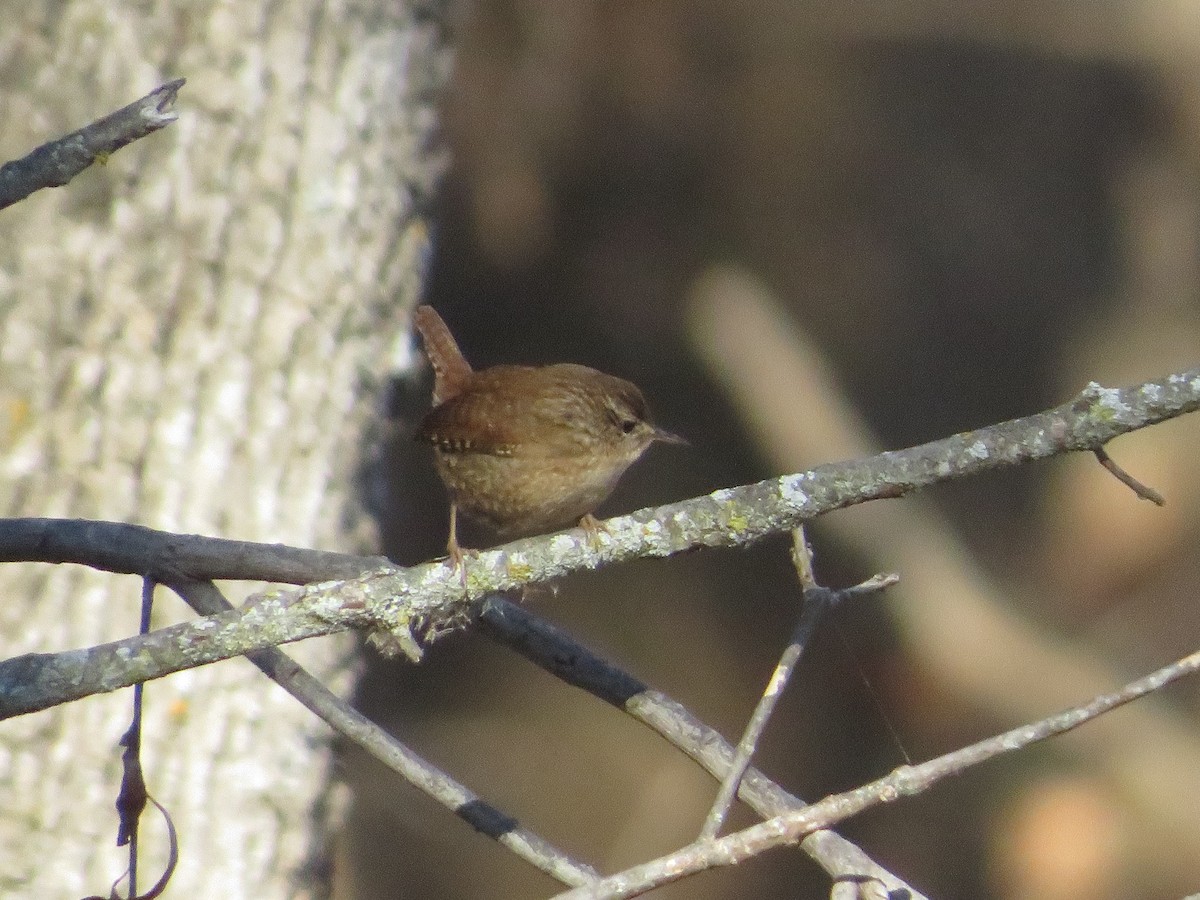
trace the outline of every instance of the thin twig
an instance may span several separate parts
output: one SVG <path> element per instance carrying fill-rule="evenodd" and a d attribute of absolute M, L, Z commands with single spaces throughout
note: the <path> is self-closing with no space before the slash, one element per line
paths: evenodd
<path fill-rule="evenodd" d="M 1162 507 L 1167 504 L 1161 493 L 1137 480 L 1112 459 L 1104 448 L 1100 447 L 1093 451 L 1101 465 L 1122 483 L 1128 487 L 1139 497 Z"/>
<path fill-rule="evenodd" d="M 802 611 L 795 629 L 737 745 L 732 765 L 722 781 L 718 793 L 701 829 L 700 838 L 711 840 L 719 833 L 735 798 L 741 781 L 748 768 L 762 734 L 804 650 L 825 613 L 832 605 L 834 599 L 831 592 L 820 589 L 812 576 L 812 555 L 802 527 L 793 529 L 793 557 L 802 585 Z"/>
<path fill-rule="evenodd" d="M 717 779 L 722 779 L 731 767 L 735 749 L 714 730 L 695 718 L 685 707 L 597 655 L 552 624 L 497 594 L 486 601 L 479 620 L 486 634 L 518 652 L 554 676 L 601 699 L 642 722 L 686 754 Z M 926 900 L 925 896 L 882 867 L 850 841 L 827 829 L 808 834 L 798 845 L 836 881 L 878 881 L 897 896 Z M 804 809 L 806 804 L 752 767 L 740 782 L 739 797 L 764 818 Z"/>
<path fill-rule="evenodd" d="M 119 742 L 123 745 L 121 786 L 116 802 L 119 818 L 117 846 L 129 846 L 127 872 L 130 897 L 137 897 L 138 856 L 139 852 L 139 821 L 149 797 L 140 756 L 144 685 L 139 683 L 133 687 L 131 724 Z M 142 579 L 141 607 L 139 633 L 149 633 L 152 615 L 155 581 L 147 576 Z"/>
<path fill-rule="evenodd" d="M 168 844 L 167 858 L 163 870 L 155 884 L 146 893 L 138 895 L 132 885 L 128 896 L 134 900 L 155 900 L 162 895 L 170 881 L 177 866 L 179 857 L 178 850 L 178 837 L 175 825 L 167 809 L 152 796 L 148 794 L 147 799 L 162 815 L 167 832 Z M 83 900 L 114 900 L 117 896 L 117 887 L 130 873 L 126 872 L 113 882 L 108 897 L 93 895 L 83 898 Z"/>
<path fill-rule="evenodd" d="M 342 736 L 362 749 L 477 830 L 500 843 L 522 859 L 564 884 L 571 886 L 589 883 L 598 877 L 593 869 L 576 861 L 534 833 L 520 826 L 514 818 L 491 805 L 417 754 L 353 708 L 278 648 L 267 648 L 246 655 L 250 661 Z M 198 613 L 206 616 L 232 607 L 212 582 L 181 582 L 170 586 Z"/>
<path fill-rule="evenodd" d="M 797 812 L 788 813 L 719 839 L 695 842 L 679 851 L 560 895 L 558 900 L 571 900 L 624 898 L 640 895 L 654 888 L 715 867 L 735 865 L 772 847 L 794 843 L 815 829 L 829 827 L 868 808 L 926 791 L 931 785 L 981 763 L 1076 728 L 1099 716 L 1200 670 L 1199 651 L 1132 682 L 1115 692 L 1098 696 L 1090 702 L 984 740 L 916 766 L 904 765 L 885 777 L 848 792 L 832 795 Z"/>
<path fill-rule="evenodd" d="M 140 99 L 70 134 L 40 146 L 24 157 L 0 166 L 0 209 L 10 206 L 42 188 L 63 186 L 78 174 L 98 160 L 102 160 L 132 142 L 164 127 L 178 118 L 172 107 L 186 79 L 180 78 L 166 83 Z"/>
<path fill-rule="evenodd" d="M 862 585 L 843 591 L 835 591 L 821 586 L 814 580 L 812 551 L 802 527 L 793 530 L 792 559 L 802 586 L 802 613 L 793 634 L 738 743 L 732 765 L 722 781 L 720 788 L 700 833 L 701 840 L 715 838 L 723 825 L 763 733 L 803 653 L 825 613 L 840 603 L 843 598 L 878 591 L 897 582 L 899 577 L 877 575 Z"/>
<path fill-rule="evenodd" d="M 803 594 L 819 587 L 815 577 L 813 552 L 803 525 L 793 529 L 790 556 Z"/>

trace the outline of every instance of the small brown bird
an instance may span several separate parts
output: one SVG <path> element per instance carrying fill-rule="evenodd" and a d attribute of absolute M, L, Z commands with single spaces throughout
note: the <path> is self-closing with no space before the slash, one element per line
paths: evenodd
<path fill-rule="evenodd" d="M 653 442 L 686 443 L 680 438 L 650 423 L 646 404 L 640 390 L 630 382 L 581 365 L 563 364 L 544 366 L 499 365 L 473 372 L 441 317 L 428 305 L 415 310 L 414 319 L 435 375 L 433 406 L 420 425 L 416 438 L 434 444 L 436 467 L 450 495 L 450 531 L 446 551 L 457 567 L 464 556 L 455 535 L 458 509 L 507 538 L 542 533 L 575 521 L 592 531 L 599 526 L 590 513 L 610 494 L 622 474 Z"/>

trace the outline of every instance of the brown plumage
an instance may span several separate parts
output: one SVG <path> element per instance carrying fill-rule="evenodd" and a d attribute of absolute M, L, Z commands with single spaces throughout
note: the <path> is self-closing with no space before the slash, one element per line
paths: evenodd
<path fill-rule="evenodd" d="M 651 424 L 643 395 L 632 383 L 581 365 L 559 364 L 542 367 L 499 365 L 475 372 L 466 361 L 445 324 L 431 306 L 418 307 L 414 320 L 435 373 L 434 406 L 421 423 L 417 437 L 434 445 L 436 467 L 451 496 L 451 525 L 447 551 L 457 564 L 463 555 L 456 536 L 457 509 L 508 537 L 544 532 L 577 521 L 594 528 L 590 514 L 611 492 L 621 475 L 654 441 L 683 442 L 679 438 Z"/>

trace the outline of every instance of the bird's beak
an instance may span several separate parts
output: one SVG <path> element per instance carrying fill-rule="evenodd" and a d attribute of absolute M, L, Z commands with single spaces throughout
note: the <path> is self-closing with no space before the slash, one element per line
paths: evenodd
<path fill-rule="evenodd" d="M 664 429 L 655 427 L 651 438 L 655 441 L 686 446 L 690 445 L 686 439 Z"/>

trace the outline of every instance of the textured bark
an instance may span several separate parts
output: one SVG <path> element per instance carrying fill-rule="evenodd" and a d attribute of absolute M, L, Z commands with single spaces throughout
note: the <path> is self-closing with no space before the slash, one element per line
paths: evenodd
<path fill-rule="evenodd" d="M 183 531 L 336 549 L 365 549 L 367 532 L 354 485 L 364 435 L 377 414 L 379 391 L 396 358 L 417 293 L 425 230 L 416 204 L 436 176 L 431 105 L 446 62 L 436 30 L 407 4 L 308 1 L 126 5 L 79 0 L 12 5 L 0 37 L 0 158 L 9 159 L 128 103 L 171 77 L 186 76 L 175 124 L 123 150 L 63 188 L 40 192 L 0 215 L 0 514 L 96 517 Z M 328 755 L 325 728 L 242 660 L 170 677 L 148 689 L 143 758 L 151 792 L 171 810 L 180 832 L 181 862 L 169 895 L 271 898 L 321 891 L 300 872 L 318 845 Z M 115 841 L 120 736 L 129 721 L 129 696 L 118 693 L 4 723 L 0 734 L 0 895 L 59 897 L 104 893 L 125 864 Z M 138 581 L 65 566 L 0 566 L 0 651 L 4 655 L 86 646 L 137 630 Z M 347 644 L 324 640 L 299 654 L 316 673 L 343 682 Z M 143 887 L 161 859 L 161 827 L 148 817 Z M 181 603 L 160 591 L 157 624 L 188 616 Z"/>

